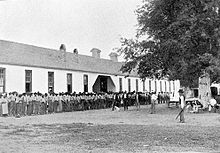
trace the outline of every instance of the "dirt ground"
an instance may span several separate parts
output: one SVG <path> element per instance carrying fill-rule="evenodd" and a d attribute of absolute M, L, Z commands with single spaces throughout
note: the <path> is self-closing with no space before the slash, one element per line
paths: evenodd
<path fill-rule="evenodd" d="M 220 152 L 220 113 L 214 113 L 202 112 L 197 114 L 185 113 L 186 123 L 179 123 L 175 118 L 179 110 L 177 107 L 169 108 L 164 104 L 161 104 L 156 106 L 157 114 L 150 114 L 149 111 L 150 106 L 141 106 L 141 110 L 137 111 L 135 107 L 131 107 L 126 112 L 122 110 L 113 112 L 109 109 L 72 112 L 34 116 L 30 116 L 19 118 L 10 117 L 0 118 L 0 152 L 2 153 L 6 152 L 25 153 L 64 152 L 74 152 L 78 153 L 91 152 L 97 153 L 120 152 L 124 153 L 131 152 L 206 152 Z"/>

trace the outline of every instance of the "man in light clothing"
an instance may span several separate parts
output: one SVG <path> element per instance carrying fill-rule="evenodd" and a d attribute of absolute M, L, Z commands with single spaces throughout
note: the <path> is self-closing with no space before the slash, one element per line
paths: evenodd
<path fill-rule="evenodd" d="M 210 113 L 213 107 L 214 111 L 215 113 L 217 108 L 218 108 L 217 101 L 212 97 L 209 102 L 208 109 L 209 107 L 209 111 Z"/>
<path fill-rule="evenodd" d="M 180 123 L 185 123 L 184 113 L 185 105 L 186 105 L 185 100 L 184 94 L 183 90 L 179 90 L 179 93 L 180 97 L 179 98 L 181 111 L 180 114 Z"/>
<path fill-rule="evenodd" d="M 8 101 L 7 96 L 5 93 L 2 97 L 1 95 L 0 102 L 2 111 L 1 109 L 1 115 L 3 116 L 7 116 L 8 114 Z"/>
<path fill-rule="evenodd" d="M 140 106 L 139 97 L 140 97 L 138 92 L 136 92 L 135 95 L 135 105 L 138 111 L 139 109 L 140 111 Z"/>
<path fill-rule="evenodd" d="M 156 92 L 152 92 L 151 99 L 151 114 L 153 114 L 157 111 L 155 111 L 155 106 L 157 102 L 158 98 L 158 95 L 157 97 Z"/>

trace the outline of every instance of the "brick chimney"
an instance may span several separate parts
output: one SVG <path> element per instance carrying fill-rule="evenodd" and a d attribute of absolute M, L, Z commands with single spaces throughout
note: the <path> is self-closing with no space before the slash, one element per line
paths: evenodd
<path fill-rule="evenodd" d="M 66 46 L 63 44 L 61 44 L 60 49 L 60 51 L 66 51 Z"/>
<path fill-rule="evenodd" d="M 99 58 L 100 58 L 100 52 L 102 51 L 96 48 L 94 48 L 89 52 L 92 52 L 92 57 Z"/>
<path fill-rule="evenodd" d="M 60 56 L 61 60 L 63 60 L 65 63 L 66 65 L 66 46 L 63 44 L 61 44 L 60 48 L 59 48 L 61 52 L 61 58 Z"/>
<path fill-rule="evenodd" d="M 73 59 L 74 61 L 78 63 L 79 62 L 78 57 L 78 49 L 76 47 L 73 51 L 73 56 L 74 54 Z"/>
<path fill-rule="evenodd" d="M 78 49 L 76 47 L 73 51 L 74 54 L 77 55 L 78 55 Z"/>
<path fill-rule="evenodd" d="M 108 55 L 110 56 L 110 60 L 112 60 L 114 62 L 118 62 L 118 54 L 114 52 L 112 52 Z"/>

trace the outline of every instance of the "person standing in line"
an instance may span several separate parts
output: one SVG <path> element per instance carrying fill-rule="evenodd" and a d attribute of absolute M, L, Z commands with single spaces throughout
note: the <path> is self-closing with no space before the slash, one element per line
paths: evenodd
<path fill-rule="evenodd" d="M 22 111 L 22 115 L 25 116 L 27 115 L 27 111 L 28 99 L 27 93 L 25 93 L 23 94 L 23 98 Z"/>
<path fill-rule="evenodd" d="M 75 97 L 75 93 L 73 94 L 71 94 L 70 99 L 70 112 L 74 111 L 75 110 L 74 107 L 75 109 L 74 105 Z"/>
<path fill-rule="evenodd" d="M 44 113 L 47 114 L 48 114 L 48 110 L 49 106 L 48 101 L 49 103 L 49 97 L 47 93 L 44 94 L 45 104 Z"/>
<path fill-rule="evenodd" d="M 125 90 L 123 97 L 124 98 L 123 102 L 124 104 L 123 103 L 124 107 L 124 111 L 128 110 L 128 95 L 126 91 Z"/>
<path fill-rule="evenodd" d="M 139 93 L 137 91 L 135 94 L 135 105 L 138 111 L 139 109 L 140 111 L 140 106 L 139 97 Z"/>
<path fill-rule="evenodd" d="M 32 103 L 31 94 L 29 92 L 27 95 L 27 115 L 30 116 L 31 114 L 31 101 Z"/>
<path fill-rule="evenodd" d="M 117 108 L 114 106 L 118 106 L 117 103 L 118 105 L 119 98 L 118 93 L 116 93 L 115 92 L 113 101 L 112 106 L 112 111 L 113 111 Z"/>
<path fill-rule="evenodd" d="M 12 93 L 10 98 L 11 100 L 11 105 L 12 109 L 11 107 L 12 116 L 16 116 L 16 102 L 15 104 L 16 98 L 16 94 L 14 93 Z"/>
<path fill-rule="evenodd" d="M 53 105 L 54 103 L 53 108 L 54 109 L 53 112 L 56 113 L 58 112 L 58 108 L 59 102 L 58 94 L 54 94 L 54 98 Z"/>
<path fill-rule="evenodd" d="M 62 104 L 61 97 L 61 93 L 60 93 L 55 97 L 57 97 L 57 101 L 56 108 L 57 113 L 60 113 L 61 111 Z"/>
<path fill-rule="evenodd" d="M 179 92 L 180 97 L 179 98 L 181 111 L 180 112 L 180 123 L 185 123 L 184 113 L 185 109 L 184 111 L 186 103 L 185 102 L 185 98 L 183 90 L 180 89 Z"/>
<path fill-rule="evenodd" d="M 9 93 L 8 98 L 8 110 L 9 116 L 12 116 L 12 111 L 13 107 L 12 100 L 12 93 Z"/>
<path fill-rule="evenodd" d="M 53 101 L 54 103 L 54 95 L 51 93 L 49 93 L 48 98 L 48 112 L 49 114 L 53 113 L 54 110 L 53 105 L 54 107 Z"/>
<path fill-rule="evenodd" d="M 34 102 L 36 98 L 35 99 L 34 93 L 32 93 L 30 94 L 29 105 L 29 115 L 33 115 L 34 106 Z"/>
<path fill-rule="evenodd" d="M 170 95 L 168 91 L 167 94 L 167 105 L 170 101 Z"/>
<path fill-rule="evenodd" d="M 118 105 L 119 109 L 123 104 L 123 93 L 121 92 L 119 92 L 119 107 Z"/>
<path fill-rule="evenodd" d="M 65 96 L 65 100 L 67 105 L 66 111 L 69 112 L 70 112 L 70 94 L 68 92 Z"/>
<path fill-rule="evenodd" d="M 39 107 L 39 115 L 42 115 L 46 113 L 44 113 L 45 111 L 45 98 L 43 94 L 42 93 L 39 97 L 39 104 L 40 102 Z"/>
<path fill-rule="evenodd" d="M 56 109 L 58 113 L 62 112 L 62 96 L 60 92 L 57 97 L 58 99 L 57 109 Z"/>
<path fill-rule="evenodd" d="M 76 111 L 77 111 L 79 106 L 77 105 L 79 105 L 78 94 L 74 94 L 73 101 L 73 106 L 74 106 L 73 110 Z"/>
<path fill-rule="evenodd" d="M 36 110 L 35 115 L 39 115 L 40 110 L 40 106 L 41 98 L 42 98 L 40 93 L 38 92 L 36 96 Z"/>
<path fill-rule="evenodd" d="M 68 104 L 67 97 L 67 93 L 63 93 L 61 97 L 62 107 L 62 112 L 67 112 Z"/>
<path fill-rule="evenodd" d="M 7 94 L 3 94 L 5 95 L 2 95 L 0 100 L 1 102 L 0 101 L 1 105 L 1 115 L 4 116 L 8 116 L 8 103 Z"/>
<path fill-rule="evenodd" d="M 31 97 L 29 92 L 27 95 L 27 114 L 29 117 L 30 113 L 30 109 L 31 105 L 30 107 L 31 103 Z"/>
<path fill-rule="evenodd" d="M 23 101 L 22 102 L 22 116 L 26 116 L 27 104 L 27 98 L 26 93 L 23 93 L 22 96 Z"/>
<path fill-rule="evenodd" d="M 150 92 L 147 92 L 146 95 L 146 102 L 145 103 L 146 105 L 151 104 L 151 96 Z"/>
<path fill-rule="evenodd" d="M 2 107 L 3 97 L 2 99 L 3 95 L 1 94 L 0 94 L 0 118 L 2 115 Z"/>
<path fill-rule="evenodd" d="M 37 93 L 34 93 L 32 99 L 33 105 L 33 109 L 32 114 L 36 115 L 37 113 Z"/>
<path fill-rule="evenodd" d="M 161 98 L 160 104 L 166 103 L 165 102 L 164 92 L 161 92 L 161 96 L 160 94 Z"/>
<path fill-rule="evenodd" d="M 21 117 L 22 109 L 22 105 L 23 99 L 21 94 L 17 96 L 16 99 L 16 117 L 19 118 Z"/>
<path fill-rule="evenodd" d="M 116 99 L 116 93 L 114 93 L 113 98 L 112 104 L 111 108 L 112 106 L 112 111 L 114 111 L 115 104 L 116 102 L 115 103 Z"/>
<path fill-rule="evenodd" d="M 85 110 L 85 104 L 84 93 L 80 93 L 79 100 L 80 106 L 80 110 L 83 111 Z"/>
<path fill-rule="evenodd" d="M 158 95 L 157 97 L 156 92 L 152 92 L 151 99 L 151 114 L 155 114 L 156 113 L 155 106 L 158 99 Z"/>
<path fill-rule="evenodd" d="M 162 103 L 162 96 L 160 91 L 158 94 L 158 104 Z"/>

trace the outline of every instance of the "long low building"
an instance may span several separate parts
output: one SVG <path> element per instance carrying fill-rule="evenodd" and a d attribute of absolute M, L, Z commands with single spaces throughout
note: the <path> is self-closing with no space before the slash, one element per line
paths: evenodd
<path fill-rule="evenodd" d="M 125 74 L 119 71 L 124 62 L 118 62 L 116 53 L 109 53 L 110 59 L 104 59 L 100 58 L 101 50 L 94 48 L 91 50 L 92 56 L 80 55 L 76 49 L 71 52 L 67 52 L 64 44 L 62 44 L 59 50 L 55 50 L 19 43 L 2 40 L 0 40 L 0 93 L 16 91 L 20 93 L 27 92 L 38 92 L 46 93 L 50 91 L 57 92 L 106 92 L 111 91 L 115 92 L 122 91 L 147 91 L 168 92 L 177 93 L 180 87 L 179 81 L 155 80 L 149 79 L 141 80 L 135 72 L 129 74 Z"/>

